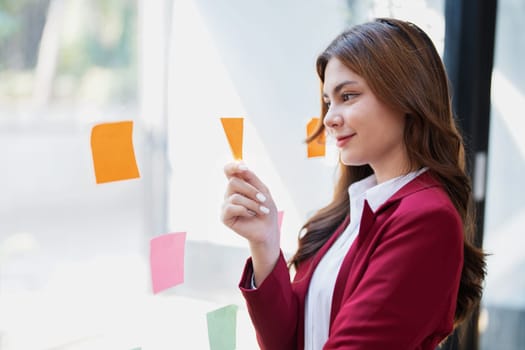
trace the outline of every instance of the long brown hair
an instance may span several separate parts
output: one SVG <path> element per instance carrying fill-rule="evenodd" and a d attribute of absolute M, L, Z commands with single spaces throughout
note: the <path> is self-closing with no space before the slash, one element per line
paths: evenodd
<path fill-rule="evenodd" d="M 474 208 L 470 179 L 466 173 L 464 145 L 453 116 L 448 78 L 441 59 L 429 37 L 414 24 L 394 19 L 380 18 L 374 21 L 355 26 L 339 35 L 319 56 L 316 63 L 317 73 L 323 83 L 326 65 L 331 58 L 336 57 L 355 73 L 364 78 L 371 90 L 379 100 L 397 110 L 407 111 L 404 138 L 410 164 L 413 168 L 427 167 L 431 175 L 440 181 L 462 219 L 464 230 L 464 260 L 455 313 L 455 326 L 463 321 L 480 301 L 485 273 L 485 254 L 472 243 L 475 235 Z M 349 205 L 347 186 L 373 173 L 370 166 L 347 166 L 339 162 L 338 177 L 331 203 L 314 214 L 304 225 L 302 229 L 306 233 L 299 238 L 299 247 L 289 263 L 296 267 L 303 261 L 313 256 L 348 215 Z M 321 122 L 318 128 L 306 141 L 311 142 L 325 130 Z M 327 105 L 321 100 L 323 118 L 327 111 Z"/>

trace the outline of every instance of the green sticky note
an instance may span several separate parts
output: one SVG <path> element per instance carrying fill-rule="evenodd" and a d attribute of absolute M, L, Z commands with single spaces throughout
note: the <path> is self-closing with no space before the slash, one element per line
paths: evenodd
<path fill-rule="evenodd" d="M 229 305 L 207 313 L 208 337 L 209 338 L 210 350 L 235 350 L 236 346 L 236 327 L 237 305 Z"/>

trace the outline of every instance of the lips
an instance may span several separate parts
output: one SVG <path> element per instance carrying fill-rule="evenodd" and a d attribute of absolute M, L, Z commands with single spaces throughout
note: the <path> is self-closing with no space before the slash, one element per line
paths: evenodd
<path fill-rule="evenodd" d="M 336 137 L 336 146 L 339 147 L 343 147 L 355 134 L 356 133 L 348 135 L 342 136 L 340 136 Z"/>

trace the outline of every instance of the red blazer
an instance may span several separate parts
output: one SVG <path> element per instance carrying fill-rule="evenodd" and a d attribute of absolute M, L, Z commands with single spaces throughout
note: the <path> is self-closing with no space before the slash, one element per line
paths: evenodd
<path fill-rule="evenodd" d="M 462 222 L 455 208 L 439 183 L 426 171 L 399 190 L 374 213 L 366 202 L 364 208 L 358 236 L 345 257 L 336 281 L 332 301 L 329 337 L 323 349 L 380 350 L 433 350 L 452 330 L 457 296 L 463 261 L 463 233 Z M 261 349 L 270 350 L 304 349 L 304 317 L 305 299 L 312 274 L 320 260 L 349 222 L 348 216 L 323 247 L 310 259 L 300 264 L 292 281 L 282 253 L 274 269 L 257 289 L 250 289 L 253 266 L 248 258 L 239 286 L 246 300 L 249 313 L 255 328 Z"/>

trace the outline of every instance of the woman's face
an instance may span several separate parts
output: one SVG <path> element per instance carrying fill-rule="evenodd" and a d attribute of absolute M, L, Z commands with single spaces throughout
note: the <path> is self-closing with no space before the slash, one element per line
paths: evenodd
<path fill-rule="evenodd" d="M 340 150 L 340 158 L 343 164 L 355 166 L 370 164 L 379 182 L 399 175 L 407 169 L 408 161 L 403 139 L 405 119 L 403 112 L 393 110 L 380 101 L 372 92 L 363 78 L 348 68 L 338 58 L 331 58 L 326 66 L 323 93 L 324 102 L 330 105 L 324 119 L 324 123 L 329 135 L 335 138 L 337 146 Z"/>

